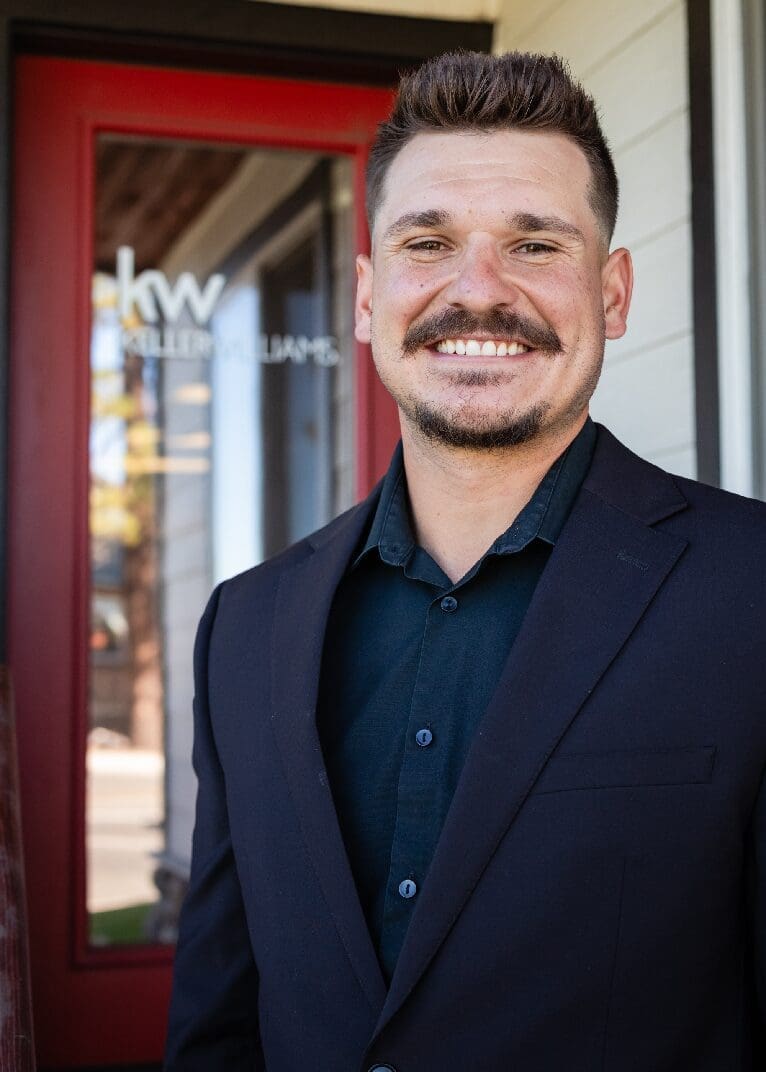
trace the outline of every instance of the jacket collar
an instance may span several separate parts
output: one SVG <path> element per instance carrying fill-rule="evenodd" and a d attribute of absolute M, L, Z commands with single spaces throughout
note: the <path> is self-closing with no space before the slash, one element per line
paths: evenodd
<path fill-rule="evenodd" d="M 670 474 L 635 454 L 621 443 L 602 425 L 596 424 L 598 435 L 592 463 L 583 486 L 606 504 L 631 516 L 647 525 L 653 525 L 685 509 L 688 504 L 676 482 Z"/>

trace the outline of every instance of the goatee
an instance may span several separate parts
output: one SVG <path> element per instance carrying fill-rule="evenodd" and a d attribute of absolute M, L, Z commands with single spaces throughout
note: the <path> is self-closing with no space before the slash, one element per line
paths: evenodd
<path fill-rule="evenodd" d="M 407 414 L 422 435 L 433 442 L 454 448 L 482 451 L 501 450 L 519 446 L 532 440 L 540 433 L 551 405 L 546 402 L 538 403 L 522 414 L 510 413 L 468 426 L 461 425 L 451 414 L 446 414 L 421 401 L 415 401 Z"/>

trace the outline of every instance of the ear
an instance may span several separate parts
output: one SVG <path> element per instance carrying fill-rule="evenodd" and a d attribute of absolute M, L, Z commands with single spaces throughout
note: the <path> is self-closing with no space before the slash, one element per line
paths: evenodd
<path fill-rule="evenodd" d="M 622 337 L 627 329 L 627 317 L 630 306 L 633 284 L 633 271 L 631 255 L 626 248 L 618 248 L 610 254 L 602 270 L 602 292 L 606 339 L 616 339 Z"/>
<path fill-rule="evenodd" d="M 370 257 L 363 255 L 358 255 L 356 259 L 357 279 L 357 286 L 355 308 L 355 336 L 358 342 L 369 344 L 371 339 L 372 290 L 373 270 Z"/>

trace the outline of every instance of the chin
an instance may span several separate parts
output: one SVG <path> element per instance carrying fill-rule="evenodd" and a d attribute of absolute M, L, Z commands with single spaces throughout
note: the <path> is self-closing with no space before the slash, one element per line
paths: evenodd
<path fill-rule="evenodd" d="M 537 438 L 544 429 L 550 403 L 539 403 L 522 412 L 515 410 L 502 414 L 485 412 L 471 416 L 465 413 L 452 414 L 424 402 L 415 402 L 411 408 L 400 407 L 421 435 L 431 441 L 455 448 L 480 451 L 502 450 L 521 445 Z"/>

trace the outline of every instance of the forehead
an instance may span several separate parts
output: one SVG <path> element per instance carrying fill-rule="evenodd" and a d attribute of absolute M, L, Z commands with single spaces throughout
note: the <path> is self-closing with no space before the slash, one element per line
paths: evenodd
<path fill-rule="evenodd" d="M 508 130 L 487 132 L 424 132 L 414 136 L 394 158 L 387 173 L 381 203 L 375 221 L 376 231 L 404 212 L 442 208 L 454 215 L 463 213 L 477 218 L 500 213 L 510 215 L 527 211 L 548 214 L 553 210 L 579 224 L 595 221 L 588 197 L 591 174 L 585 154 L 571 139 L 563 135 L 541 131 Z"/>

